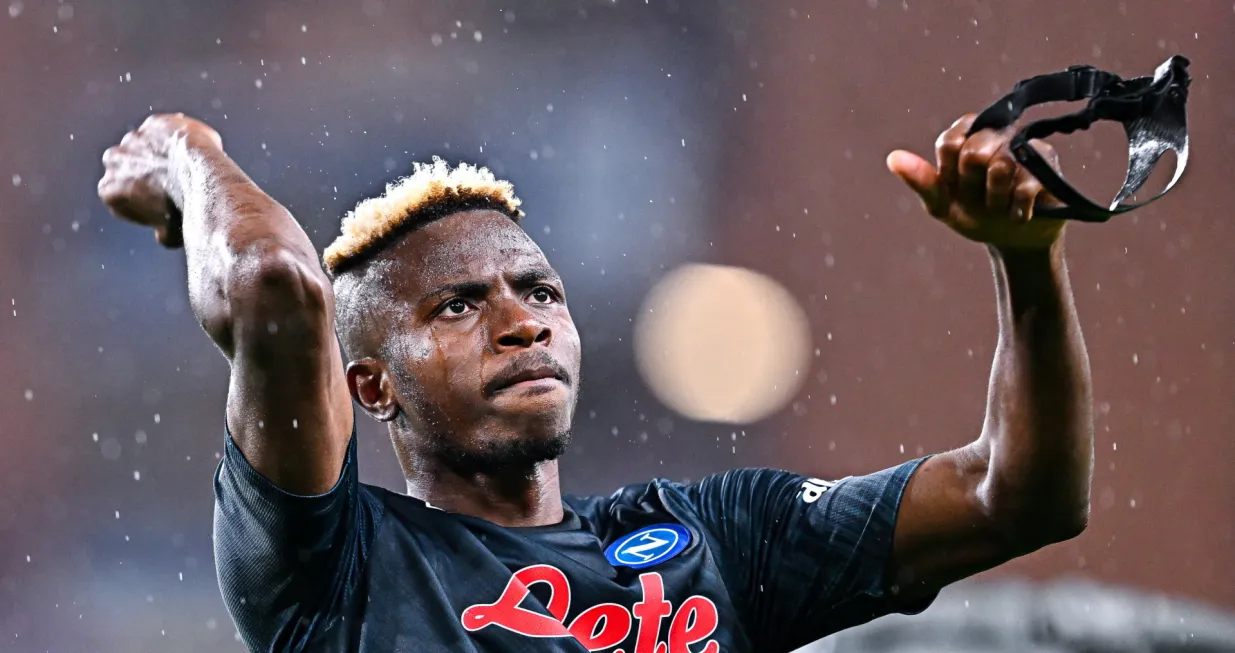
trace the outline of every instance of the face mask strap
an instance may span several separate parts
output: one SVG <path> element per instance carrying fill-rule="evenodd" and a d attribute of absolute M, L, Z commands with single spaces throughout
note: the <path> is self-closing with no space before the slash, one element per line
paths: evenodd
<path fill-rule="evenodd" d="M 1174 187 L 1186 168 L 1188 156 L 1188 138 L 1186 124 L 1186 102 L 1190 78 L 1187 71 L 1189 60 L 1182 56 L 1173 56 L 1157 69 L 1154 76 L 1125 80 L 1114 74 L 1089 66 L 1075 66 L 1060 72 L 1042 75 L 1018 82 L 1012 91 L 979 114 L 970 129 L 968 136 L 987 128 L 1002 130 L 1011 127 L 1029 107 L 1050 102 L 1089 100 L 1085 108 L 1074 113 L 1032 122 L 1015 134 L 1009 145 L 1013 155 L 1062 205 L 1040 208 L 1035 211 L 1038 216 L 1094 222 L 1104 222 L 1115 216 L 1143 206 L 1159 198 Z M 1028 142 L 1055 134 L 1067 134 L 1087 129 L 1097 120 L 1112 120 L 1122 123 L 1129 142 L 1129 163 L 1125 183 L 1109 207 L 1098 205 L 1073 188 Z M 1124 202 L 1145 183 L 1159 160 L 1169 149 L 1176 152 L 1175 170 L 1171 181 L 1160 193 L 1144 201 L 1132 203 Z"/>

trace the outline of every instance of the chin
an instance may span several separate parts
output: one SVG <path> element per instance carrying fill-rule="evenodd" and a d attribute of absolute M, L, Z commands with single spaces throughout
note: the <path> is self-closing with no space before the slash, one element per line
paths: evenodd
<path fill-rule="evenodd" d="M 518 431 L 491 435 L 459 447 L 449 447 L 441 453 L 444 460 L 459 473 L 466 475 L 511 472 L 530 472 L 538 464 L 555 460 L 565 453 L 571 439 L 570 430 Z"/>

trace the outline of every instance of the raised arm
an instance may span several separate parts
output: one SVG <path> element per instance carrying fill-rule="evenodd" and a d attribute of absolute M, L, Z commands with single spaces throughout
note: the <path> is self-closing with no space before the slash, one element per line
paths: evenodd
<path fill-rule="evenodd" d="M 317 494 L 329 490 L 339 478 L 352 428 L 352 410 L 333 324 L 333 294 L 309 238 L 286 209 L 260 190 L 224 152 L 218 134 L 205 124 L 182 115 L 154 115 L 104 153 L 105 173 L 98 186 L 99 196 L 118 217 L 155 229 L 156 238 L 167 247 L 185 247 L 190 301 L 198 321 L 228 359 L 231 367 L 227 412 L 229 432 L 252 467 L 283 490 L 298 494 Z"/>
<path fill-rule="evenodd" d="M 994 272 L 999 332 L 983 428 L 976 442 L 928 459 L 911 479 L 902 498 L 894 534 L 890 580 L 907 600 L 931 594 L 946 584 L 1079 534 L 1087 526 L 1093 453 L 1092 393 L 1088 359 L 1077 318 L 1063 255 L 1061 220 L 1032 219 L 1035 202 L 1043 201 L 1041 184 L 1017 165 L 1006 147 L 1011 134 L 984 131 L 965 139 L 973 115 L 954 123 L 937 141 L 937 168 L 908 152 L 894 152 L 888 159 L 889 168 L 917 192 L 929 213 L 965 237 L 987 245 Z M 1047 144 L 1034 143 L 1051 160 L 1055 155 Z"/>

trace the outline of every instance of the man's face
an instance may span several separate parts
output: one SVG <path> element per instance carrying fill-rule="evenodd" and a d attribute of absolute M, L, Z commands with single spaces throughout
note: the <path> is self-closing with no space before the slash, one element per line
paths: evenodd
<path fill-rule="evenodd" d="M 383 311 L 388 320 L 382 355 L 392 376 L 398 404 L 418 437 L 408 444 L 417 454 L 441 456 L 447 463 L 477 471 L 556 458 L 565 450 L 577 395 L 581 351 L 579 337 L 566 305 L 562 282 L 533 241 L 507 217 L 494 211 L 470 211 L 454 214 L 428 224 L 404 237 L 387 256 L 395 263 L 390 282 L 394 303 Z"/>

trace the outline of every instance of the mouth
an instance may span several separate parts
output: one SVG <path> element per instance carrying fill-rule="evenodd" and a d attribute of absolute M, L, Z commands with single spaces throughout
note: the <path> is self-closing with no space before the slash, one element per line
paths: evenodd
<path fill-rule="evenodd" d="M 531 366 L 512 366 L 485 385 L 485 394 L 490 397 L 511 391 L 524 390 L 534 391 L 551 389 L 559 384 L 567 384 L 566 374 L 558 367 L 554 365 L 543 364 Z"/>

